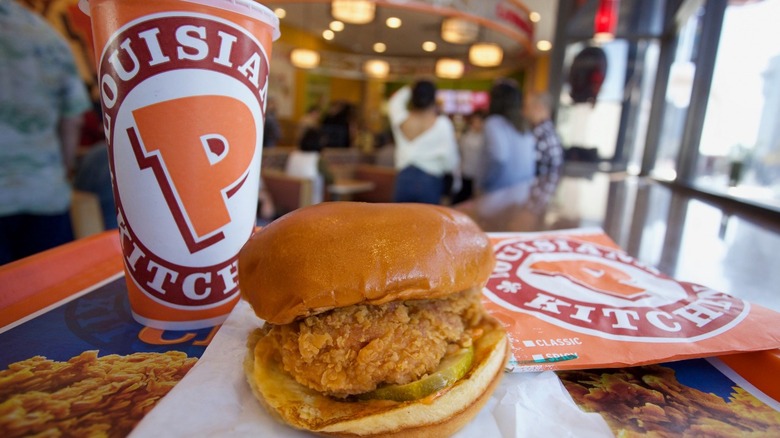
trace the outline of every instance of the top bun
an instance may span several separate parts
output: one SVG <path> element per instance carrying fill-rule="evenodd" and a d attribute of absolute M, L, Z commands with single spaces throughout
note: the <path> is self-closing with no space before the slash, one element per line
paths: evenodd
<path fill-rule="evenodd" d="M 423 204 L 382 204 L 347 202 L 332 202 L 298 209 L 286 215 L 254 234 L 241 250 L 238 263 L 239 282 L 242 295 L 252 306 L 257 316 L 273 324 L 287 324 L 297 319 L 340 307 L 363 303 L 376 305 L 399 300 L 439 298 L 471 288 L 483 286 L 492 271 L 495 261 L 489 238 L 472 220 L 462 213 L 445 207 Z"/>

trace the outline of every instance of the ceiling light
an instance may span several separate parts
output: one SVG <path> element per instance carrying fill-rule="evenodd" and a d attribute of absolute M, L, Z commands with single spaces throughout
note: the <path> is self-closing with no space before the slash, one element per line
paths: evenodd
<path fill-rule="evenodd" d="M 536 44 L 537 49 L 540 51 L 548 51 L 552 48 L 552 44 L 550 41 L 546 40 L 539 40 Z"/>
<path fill-rule="evenodd" d="M 479 26 L 476 22 L 456 17 L 448 17 L 443 20 L 441 28 L 441 35 L 442 39 L 448 42 L 456 44 L 464 44 L 472 42 L 477 38 L 479 31 Z"/>
<path fill-rule="evenodd" d="M 320 61 L 320 55 L 315 51 L 307 49 L 296 48 L 291 51 L 290 58 L 293 65 L 299 68 L 310 69 L 318 66 Z"/>
<path fill-rule="evenodd" d="M 386 26 L 393 29 L 397 29 L 397 28 L 401 27 L 402 23 L 401 19 L 397 17 L 388 17 L 386 21 Z"/>
<path fill-rule="evenodd" d="M 335 38 L 335 34 L 332 30 L 328 29 L 328 30 L 323 31 L 322 35 L 324 39 L 329 41 L 334 39 Z"/>
<path fill-rule="evenodd" d="M 530 12 L 529 17 L 530 21 L 535 23 L 540 21 L 541 17 L 541 15 L 537 12 Z"/>
<path fill-rule="evenodd" d="M 381 42 L 376 42 L 378 43 L 374 43 L 373 48 L 374 51 L 378 53 L 384 53 L 386 50 L 386 44 Z"/>
<path fill-rule="evenodd" d="M 331 13 L 334 18 L 346 23 L 355 24 L 365 24 L 370 22 L 374 19 L 375 11 L 375 2 L 367 0 L 333 0 L 331 4 Z"/>
<path fill-rule="evenodd" d="M 435 72 L 436 76 L 446 79 L 458 79 L 462 77 L 464 70 L 464 65 L 462 61 L 450 58 L 442 58 L 436 61 Z"/>
<path fill-rule="evenodd" d="M 503 49 L 498 44 L 492 43 L 478 43 L 472 45 L 469 50 L 469 60 L 473 65 L 481 67 L 494 67 L 500 65 L 503 59 Z"/>
<path fill-rule="evenodd" d="M 286 10 L 282 8 L 277 8 L 274 10 L 274 14 L 280 19 L 282 19 L 286 17 Z"/>
<path fill-rule="evenodd" d="M 427 52 L 433 52 L 437 49 L 437 45 L 435 42 L 431 41 L 424 41 L 422 45 L 422 49 Z"/>
<path fill-rule="evenodd" d="M 345 27 L 344 23 L 340 21 L 336 20 L 333 20 L 329 25 L 329 27 L 332 31 L 337 32 L 343 31 Z"/>
<path fill-rule="evenodd" d="M 383 78 L 387 77 L 390 69 L 388 61 L 373 59 L 375 60 L 369 60 L 365 63 L 363 67 L 366 74 L 372 77 L 379 78 Z"/>

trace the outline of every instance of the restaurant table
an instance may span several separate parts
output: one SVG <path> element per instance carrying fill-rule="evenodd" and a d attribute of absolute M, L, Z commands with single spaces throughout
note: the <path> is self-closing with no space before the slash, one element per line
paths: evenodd
<path fill-rule="evenodd" d="M 487 232 L 542 231 L 587 227 L 599 227 L 628 254 L 676 279 L 702 284 L 780 312 L 780 271 L 778 261 L 780 250 L 780 214 L 717 199 L 646 178 L 596 172 L 530 181 L 458 204 L 455 208 L 467 214 Z"/>
<path fill-rule="evenodd" d="M 367 192 L 373 190 L 375 186 L 374 182 L 352 179 L 337 179 L 326 187 L 328 191 L 334 201 L 338 201 L 349 200 L 352 195 Z"/>
<path fill-rule="evenodd" d="M 90 393 L 89 403 L 77 398 L 69 408 L 84 414 L 76 424 L 85 436 L 97 427 L 110 436 L 125 436 L 144 416 L 169 418 L 168 406 L 159 400 L 188 372 L 196 377 L 208 367 L 192 367 L 213 339 L 226 334 L 217 327 L 180 332 L 151 329 L 136 323 L 130 316 L 117 231 L 109 231 L 0 267 L 0 373 L 28 371 L 27 378 L 36 381 L 50 379 L 48 370 L 95 365 L 100 369 L 90 376 L 95 381 L 109 384 L 112 396 Z M 648 180 L 603 174 L 584 176 L 566 176 L 557 181 L 542 180 L 473 199 L 455 207 L 471 216 L 487 231 L 529 231 L 600 227 L 629 253 L 674 275 L 718 287 L 725 286 L 724 291 L 778 310 L 778 274 L 773 258 L 780 246 L 778 225 L 756 213 L 728 209 Z M 536 424 L 514 425 L 527 428 L 537 427 L 553 433 L 555 417 L 543 422 L 543 412 L 523 411 L 528 403 L 562 412 L 567 398 L 549 393 L 558 379 L 546 372 L 539 375 L 508 375 L 501 389 L 475 423 L 459 436 L 483 432 L 481 422 L 503 414 L 503 418 L 540 417 Z M 727 357 L 729 366 L 737 372 L 770 379 L 780 371 L 780 356 L 775 352 L 754 352 Z M 11 408 L 8 400 L 22 390 L 13 385 L 0 392 L 0 436 L 26 436 L 25 429 L 13 429 L 1 419 Z M 129 401 L 119 395 L 144 388 L 144 384 L 164 388 L 146 399 Z M 707 364 L 683 362 L 694 375 Z M 151 423 L 160 436 L 178 436 L 158 429 L 160 423 Z M 135 364 L 131 371 L 118 366 L 128 366 L 123 359 Z M 511 432 L 499 427 L 500 436 L 511 436 Z M 106 365 L 89 354 L 109 359 Z M 198 377 L 188 385 L 197 391 Z M 166 377 L 164 382 L 155 385 L 154 379 Z M 0 377 L 0 387 L 10 381 Z M 151 363 L 139 370 L 137 363 Z M 287 428 L 275 427 L 287 436 Z M 127 379 L 134 384 L 120 386 Z M 558 418 L 559 426 L 569 424 Z"/>

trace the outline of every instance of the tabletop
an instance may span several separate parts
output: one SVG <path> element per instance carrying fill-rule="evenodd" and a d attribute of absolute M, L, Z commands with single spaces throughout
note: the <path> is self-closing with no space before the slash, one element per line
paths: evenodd
<path fill-rule="evenodd" d="M 455 208 L 468 214 L 486 231 L 541 231 L 593 226 L 602 228 L 618 245 L 631 255 L 675 278 L 703 284 L 780 312 L 780 270 L 776 269 L 776 258 L 780 251 L 780 221 L 775 214 L 733 204 L 725 204 L 683 189 L 678 189 L 649 179 L 616 174 L 594 173 L 585 175 L 536 180 L 518 185 L 459 204 Z"/>
<path fill-rule="evenodd" d="M 219 327 L 183 332 L 153 330 L 136 323 L 130 315 L 122 271 L 121 251 L 116 231 L 109 231 L 0 267 L 0 436 L 25 436 L 55 427 L 85 434 L 101 431 L 110 436 L 126 436 L 191 369 L 219 333 Z M 488 232 L 542 231 L 598 226 L 631 255 L 659 267 L 668 274 L 709 285 L 777 310 L 778 273 L 769 268 L 774 249 L 780 248 L 777 225 L 749 213 L 728 210 L 654 182 L 599 174 L 585 177 L 566 177 L 556 181 L 538 181 L 474 199 L 455 207 L 473 217 Z M 774 352 L 759 352 L 723 357 L 736 376 L 726 378 L 708 362 L 691 362 L 602 370 L 575 370 L 558 373 L 562 383 L 581 408 L 601 413 L 616 433 L 631 424 L 626 415 L 600 404 L 587 393 L 616 391 L 613 397 L 623 397 L 618 385 L 629 385 L 650 397 L 660 390 L 646 384 L 648 375 L 673 380 L 677 393 L 664 392 L 667 403 L 657 404 L 662 411 L 673 400 L 691 422 L 675 425 L 678 432 L 694 426 L 716 404 L 753 427 L 780 431 L 780 411 L 762 404 L 758 412 L 765 416 L 764 424 L 736 413 L 747 402 L 741 388 L 752 385 L 738 375 L 763 363 L 762 369 L 780 369 L 780 356 Z M 71 415 L 35 426 L 33 421 L 13 421 L 19 418 L 42 418 L 29 408 L 32 398 L 48 393 L 69 406 Z M 697 390 L 691 377 L 701 373 L 706 369 L 709 382 L 721 382 L 722 389 Z M 697 400 L 709 391 L 719 394 L 718 399 Z M 57 375 L 61 372 L 72 377 L 63 380 Z M 73 378 L 76 369 L 83 377 Z M 653 427 L 669 426 L 655 422 Z M 39 399 L 36 406 L 46 406 Z"/>

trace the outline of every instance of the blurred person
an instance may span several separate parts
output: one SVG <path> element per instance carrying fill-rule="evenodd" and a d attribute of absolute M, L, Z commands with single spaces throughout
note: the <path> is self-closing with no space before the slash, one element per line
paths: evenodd
<path fill-rule="evenodd" d="M 92 106 L 85 85 L 77 71 L 73 55 L 67 43 L 43 18 L 14 1 L 4 0 L 0 2 L 0 264 L 4 264 L 71 241 L 74 236 L 70 217 L 71 189 L 67 178 L 74 170 L 76 149 L 79 142 L 84 113 Z"/>
<path fill-rule="evenodd" d="M 454 195 L 452 202 L 454 204 L 465 201 L 473 196 L 475 184 L 478 184 L 480 167 L 485 146 L 484 127 L 484 121 L 486 114 L 482 111 L 476 111 L 467 117 L 467 127 L 464 133 L 460 137 L 458 141 L 461 159 L 461 165 L 462 185 L 461 190 Z"/>
<path fill-rule="evenodd" d="M 97 196 L 105 229 L 114 229 L 118 227 L 117 215 L 115 206 L 109 161 L 108 146 L 105 140 L 103 125 L 101 115 L 100 104 L 95 104 L 93 111 L 85 113 L 85 123 L 81 134 L 80 148 L 87 149 L 77 161 L 76 168 L 73 177 L 73 187 L 78 190 L 88 192 Z"/>
<path fill-rule="evenodd" d="M 280 124 L 277 117 L 277 105 L 274 97 L 269 96 L 266 105 L 263 140 L 263 148 L 268 148 L 276 146 L 280 140 L 282 135 Z"/>
<path fill-rule="evenodd" d="M 546 93 L 540 93 L 530 93 L 526 98 L 524 103 L 523 112 L 525 116 L 530 122 L 532 126 L 532 132 L 536 141 L 536 175 L 547 175 L 558 174 L 563 163 L 564 157 L 563 148 L 561 142 L 551 118 L 552 104 L 551 96 Z"/>
<path fill-rule="evenodd" d="M 333 182 L 334 178 L 321 154 L 322 146 L 323 145 L 321 133 L 315 128 L 310 128 L 304 133 L 299 145 L 299 149 L 291 152 L 286 163 L 285 172 L 289 175 L 301 178 L 305 178 L 312 181 L 312 204 L 317 204 L 323 202 L 326 187 Z"/>
<path fill-rule="evenodd" d="M 436 88 L 432 81 L 426 80 L 419 80 L 412 87 L 404 86 L 391 97 L 388 103 L 388 111 L 395 144 L 395 166 L 399 171 L 396 181 L 394 201 L 399 202 L 415 202 L 439 204 L 445 188 L 445 174 L 452 173 L 455 177 L 455 186 L 460 186 L 459 157 L 454 127 L 450 119 L 445 115 L 439 114 L 436 105 Z"/>
<path fill-rule="evenodd" d="M 377 148 L 374 153 L 374 164 L 385 167 L 395 168 L 395 146 L 393 138 L 392 131 L 388 129 L 377 134 L 375 142 Z"/>
<path fill-rule="evenodd" d="M 305 114 L 299 119 L 296 136 L 296 144 L 300 144 L 304 136 L 308 130 L 313 129 L 319 130 L 321 121 L 322 113 L 320 107 L 316 105 L 312 105 L 307 110 Z"/>
<path fill-rule="evenodd" d="M 344 101 L 331 102 L 322 120 L 321 128 L 323 139 L 323 147 L 330 148 L 349 148 L 352 144 L 352 127 L 353 109 L 352 105 Z"/>
<path fill-rule="evenodd" d="M 505 80 L 500 80 L 491 88 L 489 111 L 484 125 L 485 141 L 485 153 L 483 157 L 480 173 L 481 178 L 480 187 L 484 192 L 490 192 L 534 179 L 536 171 L 534 136 L 523 128 L 522 109 L 523 101 L 521 92 L 515 81 Z"/>

